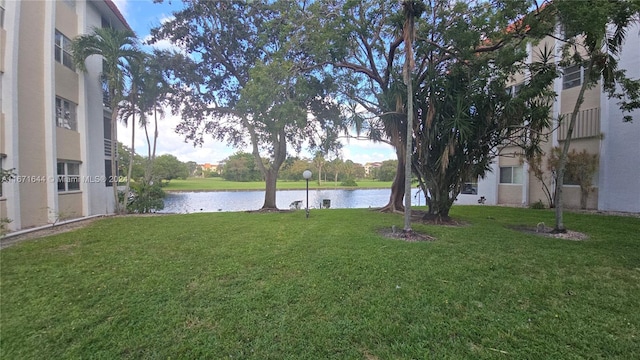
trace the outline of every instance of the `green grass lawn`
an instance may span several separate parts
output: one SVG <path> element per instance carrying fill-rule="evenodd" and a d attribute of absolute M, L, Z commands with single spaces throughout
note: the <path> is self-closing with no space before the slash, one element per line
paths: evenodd
<path fill-rule="evenodd" d="M 118 217 L 98 221 L 80 230 L 21 243 L 0 251 L 0 359 L 124 358 L 129 359 L 161 358 L 196 359 L 240 358 L 245 359 L 623 359 L 640 358 L 640 221 L 636 218 L 566 213 L 565 222 L 570 229 L 586 233 L 591 238 L 581 242 L 545 238 L 512 230 L 513 225 L 552 224 L 552 211 L 507 208 L 454 206 L 452 215 L 467 224 L 459 227 L 414 225 L 414 229 L 436 236 L 437 241 L 413 243 L 383 238 L 376 231 L 395 225 L 402 228 L 402 215 L 383 214 L 363 209 L 315 210 L 307 220 L 304 211 L 281 213 L 208 213 L 143 217 Z"/>
<path fill-rule="evenodd" d="M 227 181 L 221 178 L 190 178 L 185 180 L 175 179 L 170 181 L 168 185 L 162 189 L 169 191 L 212 191 L 235 190 L 265 190 L 265 185 L 264 181 L 254 182 L 243 182 Z M 358 188 L 391 188 L 391 182 L 385 182 L 369 180 L 357 180 Z M 276 187 L 283 190 L 300 189 L 306 189 L 306 181 L 283 181 L 279 180 Z M 340 184 L 340 182 L 336 183 L 332 181 L 323 182 L 319 186 L 316 179 L 309 182 L 309 187 L 313 189 L 328 189 L 343 188 Z"/>

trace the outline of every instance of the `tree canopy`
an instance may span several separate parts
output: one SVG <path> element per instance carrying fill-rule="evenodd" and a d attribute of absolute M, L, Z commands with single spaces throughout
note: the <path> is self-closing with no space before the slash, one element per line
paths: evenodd
<path fill-rule="evenodd" d="M 168 39 L 183 49 L 186 55 L 177 54 L 166 63 L 172 70 L 173 79 L 174 109 L 179 110 L 183 120 L 176 130 L 197 145 L 203 143 L 206 135 L 236 146 L 250 145 L 258 167 L 262 172 L 266 182 L 264 209 L 276 208 L 275 195 L 277 175 L 287 155 L 288 147 L 299 153 L 303 145 L 331 149 L 337 146 L 335 132 L 342 130 L 340 107 L 329 97 L 332 86 L 331 78 L 325 78 L 320 71 L 304 70 L 299 66 L 298 57 L 300 51 L 297 47 L 300 28 L 295 26 L 293 20 L 299 15 L 304 5 L 287 1 L 264 2 L 235 2 L 192 1 L 185 4 L 185 8 L 174 14 L 175 18 L 152 31 L 153 40 Z"/>

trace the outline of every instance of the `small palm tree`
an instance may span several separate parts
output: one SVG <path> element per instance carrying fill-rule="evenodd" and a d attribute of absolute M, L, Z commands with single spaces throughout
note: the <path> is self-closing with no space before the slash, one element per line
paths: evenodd
<path fill-rule="evenodd" d="M 124 69 L 127 63 L 140 57 L 140 52 L 137 46 L 137 39 L 135 33 L 129 29 L 121 30 L 110 28 L 94 28 L 92 34 L 82 35 L 74 39 L 72 43 L 73 58 L 76 68 L 82 71 L 87 71 L 85 62 L 87 58 L 93 55 L 101 56 L 103 60 L 103 67 L 102 76 L 108 86 L 110 106 L 112 112 L 111 123 L 111 169 L 113 178 L 117 176 L 116 157 L 116 146 L 117 122 L 119 105 L 123 98 L 125 83 Z M 113 185 L 113 190 L 116 212 L 124 211 L 119 206 L 117 186 L 117 180 Z"/>

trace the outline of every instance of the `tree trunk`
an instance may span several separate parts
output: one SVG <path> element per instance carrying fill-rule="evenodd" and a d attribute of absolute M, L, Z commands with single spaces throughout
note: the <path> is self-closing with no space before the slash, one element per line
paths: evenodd
<path fill-rule="evenodd" d="M 405 161 L 404 152 L 400 147 L 396 147 L 396 153 L 398 160 L 396 175 L 391 186 L 391 192 L 389 202 L 378 211 L 385 212 L 404 212 L 403 200 L 405 195 Z"/>
<path fill-rule="evenodd" d="M 587 67 L 584 71 L 584 78 L 573 110 L 570 118 L 570 122 L 564 142 L 558 165 L 556 177 L 555 200 L 555 226 L 553 231 L 557 233 L 565 233 L 566 229 L 563 222 L 563 206 L 564 208 L 563 193 L 564 177 L 566 168 L 566 164 L 572 135 L 579 110 L 584 100 L 584 94 L 590 82 L 590 76 L 593 66 L 593 55 L 588 63 Z"/>
<path fill-rule="evenodd" d="M 265 196 L 264 203 L 261 210 L 277 210 L 276 201 L 276 189 L 278 170 L 275 170 L 270 167 L 265 171 Z"/>
<path fill-rule="evenodd" d="M 128 202 L 128 198 L 130 189 L 130 185 L 132 173 L 134 159 L 135 153 L 134 146 L 135 148 L 135 110 L 132 114 L 132 121 L 131 144 L 129 164 L 128 168 L 126 184 L 125 189 L 123 200 L 121 207 L 123 212 L 126 212 Z"/>
<path fill-rule="evenodd" d="M 589 193 L 589 189 L 585 189 L 581 188 L 581 192 L 580 205 L 581 209 L 583 210 L 587 209 L 587 204 Z"/>
<path fill-rule="evenodd" d="M 149 184 L 151 183 L 153 176 L 153 164 L 155 160 L 156 154 L 157 143 L 158 135 L 158 124 L 157 113 L 157 109 L 154 105 L 154 130 L 153 143 L 152 152 L 149 158 L 149 174 L 150 172 L 149 178 L 147 182 Z"/>
<path fill-rule="evenodd" d="M 437 183 L 433 183 L 428 187 L 429 197 L 428 203 L 429 209 L 428 214 L 423 218 L 434 221 L 437 223 L 450 220 L 449 213 L 454 201 L 450 196 L 450 193 L 448 187 L 444 188 Z"/>
<path fill-rule="evenodd" d="M 132 112 L 132 119 L 131 126 L 132 124 L 131 139 L 131 143 L 129 164 L 127 172 L 127 176 L 124 194 L 121 206 L 122 211 L 126 213 L 127 209 L 128 199 L 130 190 L 131 180 L 133 165 L 135 153 L 135 102 L 134 95 L 137 90 L 134 84 L 132 88 L 131 100 Z"/>
<path fill-rule="evenodd" d="M 144 176 L 145 184 L 149 184 L 150 179 L 151 175 L 151 170 L 150 166 L 151 160 L 151 144 L 148 129 L 147 119 L 145 117 L 145 121 L 142 122 L 145 134 L 145 137 L 147 145 L 147 158 L 145 168 L 145 174 Z"/>
<path fill-rule="evenodd" d="M 117 169 L 117 118 L 118 108 L 117 110 L 118 103 L 116 99 L 115 88 L 115 84 L 110 84 L 109 88 L 111 103 L 111 142 L 111 179 L 106 179 L 107 181 L 111 180 L 114 199 L 114 212 L 119 215 L 120 211 L 118 193 L 118 189 L 117 189 L 119 177 Z"/>
<path fill-rule="evenodd" d="M 407 87 L 407 121 L 405 147 L 405 161 L 404 178 L 405 176 L 404 195 L 405 206 L 404 213 L 404 227 L 403 231 L 406 233 L 411 233 L 411 178 L 412 174 L 411 167 L 413 120 L 413 88 L 412 77 L 414 64 L 413 45 L 413 41 L 415 29 L 415 20 L 416 10 L 413 2 L 405 1 L 403 4 L 405 16 L 405 21 L 403 29 L 405 51 L 404 76 L 404 81 Z"/>

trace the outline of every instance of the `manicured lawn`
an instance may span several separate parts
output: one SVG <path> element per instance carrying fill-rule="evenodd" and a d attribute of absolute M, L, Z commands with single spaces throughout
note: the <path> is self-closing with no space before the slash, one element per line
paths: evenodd
<path fill-rule="evenodd" d="M 33 241 L 24 242 L 0 251 L 0 359 L 122 358 L 265 359 L 574 359 L 586 358 L 640 359 L 640 219 L 567 213 L 564 220 L 569 228 L 589 234 L 590 239 L 582 242 L 544 238 L 511 230 L 512 225 L 553 224 L 551 211 L 478 206 L 453 208 L 453 216 L 467 223 L 462 227 L 413 226 L 438 238 L 433 242 L 410 243 L 379 237 L 377 230 L 402 225 L 402 216 L 365 210 L 315 210 L 307 220 L 303 211 L 287 213 L 224 213 L 112 218 L 98 221 L 86 228 Z"/>
<path fill-rule="evenodd" d="M 221 178 L 190 178 L 186 180 L 175 179 L 177 180 L 171 180 L 164 190 L 171 191 L 211 191 L 234 190 L 265 190 L 265 185 L 264 181 L 256 182 L 241 182 L 227 181 Z M 306 189 L 306 181 L 277 181 L 277 188 L 282 190 L 301 189 Z M 391 182 L 384 182 L 369 180 L 357 180 L 358 188 L 391 188 Z M 332 181 L 323 182 L 319 187 L 316 181 L 309 181 L 309 187 L 315 189 L 326 189 L 343 188 L 340 184 L 340 182 L 336 183 Z"/>

